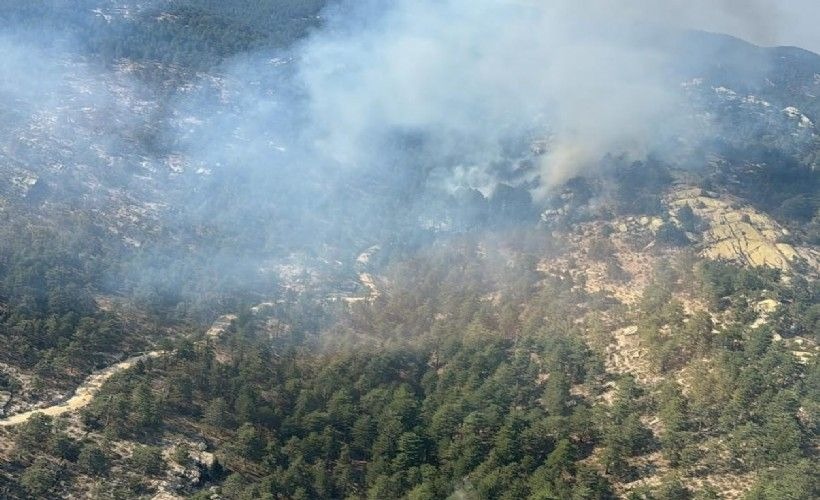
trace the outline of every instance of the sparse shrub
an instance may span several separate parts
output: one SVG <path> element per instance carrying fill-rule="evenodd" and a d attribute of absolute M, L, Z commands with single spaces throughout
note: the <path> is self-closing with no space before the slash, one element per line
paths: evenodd
<path fill-rule="evenodd" d="M 35 462 L 24 471 L 21 476 L 20 482 L 27 492 L 35 498 L 46 498 L 48 494 L 57 483 L 57 473 L 53 465 L 43 458 L 38 458 Z"/>
<path fill-rule="evenodd" d="M 56 457 L 71 461 L 77 461 L 80 452 L 80 448 L 76 440 L 75 440 L 61 431 L 53 436 L 51 443 L 51 452 Z"/>
<path fill-rule="evenodd" d="M 800 195 L 788 199 L 782 202 L 780 206 L 779 211 L 783 217 L 800 221 L 809 221 L 815 214 L 817 203 L 808 196 L 804 195 Z"/>
<path fill-rule="evenodd" d="M 658 230 L 656 234 L 656 241 L 661 244 L 666 246 L 679 247 L 687 245 L 690 243 L 688 238 L 682 230 L 670 222 L 666 222 Z"/>
<path fill-rule="evenodd" d="M 614 246 L 608 237 L 597 237 L 591 241 L 588 250 L 588 254 L 590 258 L 599 261 L 606 261 L 612 258 L 615 252 Z"/>
<path fill-rule="evenodd" d="M 82 448 L 79 455 L 78 464 L 85 473 L 91 475 L 98 476 L 106 474 L 108 472 L 109 466 L 108 459 L 104 452 L 95 444 L 91 443 L 86 443 Z"/>
<path fill-rule="evenodd" d="M 660 485 L 657 492 L 657 498 L 664 500 L 689 500 L 693 497 L 691 491 L 683 485 L 677 477 L 672 476 L 664 479 Z"/>
<path fill-rule="evenodd" d="M 134 448 L 130 461 L 132 465 L 141 472 L 147 475 L 159 475 L 165 470 L 165 462 L 162 456 L 161 449 L 153 446 L 138 446 Z"/>
<path fill-rule="evenodd" d="M 172 459 L 178 464 L 183 466 L 187 466 L 190 461 L 190 448 L 188 444 L 183 442 L 178 444 L 174 449 L 172 455 Z"/>
<path fill-rule="evenodd" d="M 53 418 L 41 413 L 36 413 L 30 417 L 28 421 L 21 425 L 16 434 L 15 441 L 18 451 L 25 453 L 30 453 L 44 449 L 50 441 L 53 430 Z"/>
<path fill-rule="evenodd" d="M 612 281 L 621 283 L 628 281 L 631 277 L 629 273 L 624 270 L 617 259 L 618 258 L 612 258 L 607 261 L 606 266 L 606 274 L 608 279 Z"/>
<path fill-rule="evenodd" d="M 676 215 L 681 224 L 681 228 L 685 231 L 692 232 L 696 231 L 701 221 L 699 217 L 694 212 L 688 204 L 682 207 L 677 211 Z"/>

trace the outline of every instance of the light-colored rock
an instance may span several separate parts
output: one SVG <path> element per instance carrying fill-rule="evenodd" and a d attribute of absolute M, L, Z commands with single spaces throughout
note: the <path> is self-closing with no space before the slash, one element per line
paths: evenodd
<path fill-rule="evenodd" d="M 756 303 L 755 308 L 755 312 L 769 314 L 773 312 L 778 308 L 779 304 L 776 300 L 772 299 L 765 299 Z"/>
<path fill-rule="evenodd" d="M 670 208 L 674 211 L 687 204 L 706 226 L 702 239 L 702 256 L 712 259 L 724 259 L 750 266 L 765 266 L 787 271 L 791 270 L 796 260 L 805 260 L 811 268 L 820 271 L 820 257 L 817 252 L 807 248 L 798 248 L 778 240 L 784 235 L 784 228 L 771 218 L 739 200 L 728 196 L 718 198 L 706 196 L 702 193 L 695 195 L 696 191 L 692 189 L 680 189 L 672 193 L 669 200 Z"/>
<path fill-rule="evenodd" d="M 238 317 L 234 314 L 227 314 L 218 318 L 212 325 L 206 333 L 206 336 L 210 338 L 219 338 L 230 328 L 233 323 Z"/>

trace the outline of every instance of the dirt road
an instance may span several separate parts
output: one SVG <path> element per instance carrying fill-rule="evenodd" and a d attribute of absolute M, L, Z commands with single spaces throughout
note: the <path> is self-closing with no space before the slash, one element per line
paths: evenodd
<path fill-rule="evenodd" d="M 105 382 L 114 375 L 133 366 L 142 360 L 163 355 L 165 351 L 154 351 L 132 357 L 93 373 L 78 387 L 70 398 L 58 404 L 46 407 L 23 412 L 0 419 L 0 426 L 10 426 L 25 423 L 34 413 L 41 413 L 52 416 L 57 416 L 78 410 L 89 404 Z"/>

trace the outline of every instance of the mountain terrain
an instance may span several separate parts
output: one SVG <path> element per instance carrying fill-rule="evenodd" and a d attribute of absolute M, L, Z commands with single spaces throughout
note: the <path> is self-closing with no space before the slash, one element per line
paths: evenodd
<path fill-rule="evenodd" d="M 304 71 L 297 52 L 332 21 L 335 10 L 321 1 L 97 0 L 0 4 L 0 204 L 0 496 L 7 498 L 267 498 L 800 499 L 817 497 L 818 361 L 820 318 L 820 55 L 794 47 L 762 48 L 725 35 L 686 31 L 664 45 L 664 89 L 675 96 L 653 147 L 640 156 L 610 150 L 544 187 L 542 167 L 561 146 L 557 133 L 537 128 L 505 141 L 482 172 L 495 175 L 491 190 L 483 182 L 452 184 L 467 162 L 438 154 L 441 140 L 422 128 L 402 127 L 371 137 L 379 161 L 352 167 L 302 147 L 319 141 L 294 125 L 308 122 L 305 89 L 291 83 Z M 481 151 L 482 145 L 453 137 L 452 152 Z"/>

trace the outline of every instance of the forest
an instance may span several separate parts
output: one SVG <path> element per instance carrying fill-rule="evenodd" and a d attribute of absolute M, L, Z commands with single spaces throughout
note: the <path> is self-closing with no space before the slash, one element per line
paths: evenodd
<path fill-rule="evenodd" d="M 55 88 L 77 86 L 71 100 L 54 99 L 63 114 L 39 111 L 28 118 L 6 75 L 0 75 L 0 118 L 13 123 L 0 147 L 0 498 L 356 499 L 709 500 L 801 500 L 820 497 L 817 438 L 820 392 L 820 176 L 814 93 L 820 61 L 794 49 L 763 49 L 717 35 L 693 35 L 717 52 L 706 73 L 690 110 L 706 137 L 676 136 L 639 158 L 623 152 L 603 154 L 542 190 L 552 133 L 540 130 L 496 146 L 483 170 L 466 159 L 429 155 L 440 142 L 462 142 L 468 134 L 436 139 L 420 126 L 396 126 L 378 140 L 392 142 L 372 164 L 352 166 L 299 152 L 266 128 L 289 95 L 255 73 L 238 84 L 231 65 L 285 59 L 334 12 L 325 0 L 0 1 L 0 39 L 66 58 L 48 68 L 68 68 Z M 103 380 L 77 408 L 66 408 L 74 391 L 103 369 L 152 353 Z M 740 72 L 716 55 L 739 52 L 743 63 L 772 56 L 770 79 Z M 229 125 L 186 146 L 189 131 L 210 120 Z M 84 100 L 88 89 L 106 89 L 112 97 Z M 117 112 L 149 109 L 131 122 Z M 729 93 L 723 84 L 771 99 Z M 219 102 L 197 100 L 212 91 Z M 368 135 L 367 148 L 383 151 Z"/>
<path fill-rule="evenodd" d="M 5 482 L 6 494 L 43 494 L 96 476 L 99 498 L 129 497 L 151 492 L 151 477 L 162 477 L 168 467 L 157 444 L 176 439 L 172 460 L 184 467 L 200 467 L 199 482 L 183 487 L 195 498 L 208 498 L 215 484 L 224 498 L 444 498 L 457 493 L 468 498 L 616 498 L 616 486 L 647 474 L 640 457 L 660 453 L 668 469 L 656 487 L 630 490 L 629 498 L 658 499 L 720 498 L 709 487 L 691 488 L 693 478 L 717 473 L 750 474 L 759 479 L 747 499 L 811 498 L 817 490 L 811 452 L 815 426 L 810 413 L 816 406 L 817 362 L 801 363 L 772 338 L 772 329 L 806 335 L 818 332 L 820 286 L 798 278 L 785 287 L 776 272 L 681 256 L 656 271 L 637 308 L 624 313 L 623 306 L 583 292 L 569 276 L 545 278 L 532 270 L 532 248 L 543 248 L 544 239 L 530 235 L 512 250 L 475 236 L 458 238 L 389 266 L 395 293 L 347 308 L 327 305 L 324 313 L 283 304 L 275 312 L 291 326 L 272 338 L 268 323 L 246 309 L 220 341 L 194 333 L 165 342 L 172 355 L 148 361 L 110 381 L 81 415 L 87 438 L 72 437 L 51 417 L 34 418 L 15 432 L 14 468 L 24 468 L 18 487 Z M 651 354 L 653 374 L 668 375 L 687 367 L 704 373 L 682 386 L 672 378 L 649 386 L 628 375 L 615 376 L 604 367 L 606 331 L 634 321 Z M 766 326 L 751 327 L 756 315 L 749 305 L 763 296 L 785 304 Z M 192 446 L 179 436 L 197 436 L 215 458 L 207 465 L 193 459 Z M 708 308 L 688 314 L 677 297 L 698 297 Z M 111 444 L 124 441 L 141 443 L 127 456 Z M 707 310 L 724 314 L 718 329 Z M 480 246 L 487 255 L 484 262 L 470 256 Z M 514 262 L 496 265 L 513 250 Z M 486 298 L 496 290 L 501 298 Z"/>
<path fill-rule="evenodd" d="M 214 0 L 173 0 L 143 4 L 135 2 L 107 3 L 96 0 L 83 0 L 68 3 L 57 0 L 33 0 L 18 4 L 6 1 L 0 7 L 0 21 L 21 31 L 41 32 L 43 41 L 55 39 L 54 32 L 62 35 L 58 42 L 76 43 L 93 58 L 104 64 L 111 64 L 124 59 L 139 63 L 175 65 L 186 71 L 201 71 L 217 66 L 229 56 L 256 49 L 287 46 L 317 25 L 319 12 L 326 0 L 244 0 L 225 2 Z"/>

